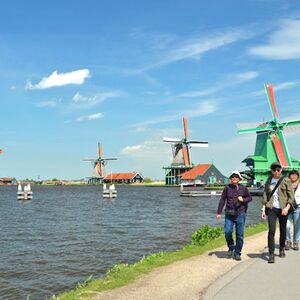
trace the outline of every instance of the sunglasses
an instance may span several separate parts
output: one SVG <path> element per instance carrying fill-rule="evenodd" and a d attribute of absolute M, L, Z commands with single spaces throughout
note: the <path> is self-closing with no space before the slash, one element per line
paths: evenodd
<path fill-rule="evenodd" d="M 229 178 L 238 178 L 239 180 L 239 176 L 238 175 L 234 175 Z"/>
<path fill-rule="evenodd" d="M 281 168 L 275 168 L 271 170 L 274 172 L 281 172 Z"/>

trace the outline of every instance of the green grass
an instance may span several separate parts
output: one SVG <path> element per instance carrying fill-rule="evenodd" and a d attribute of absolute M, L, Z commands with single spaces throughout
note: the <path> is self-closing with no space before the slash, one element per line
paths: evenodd
<path fill-rule="evenodd" d="M 99 292 L 113 289 L 124 286 L 134 281 L 141 276 L 146 274 L 159 267 L 168 265 L 174 262 L 192 257 L 198 255 L 200 255 L 208 251 L 222 246 L 226 244 L 223 233 L 222 235 L 200 246 L 190 244 L 177 251 L 171 252 L 160 252 L 144 257 L 138 262 L 132 265 L 124 264 L 117 264 L 110 270 L 106 274 L 105 278 L 93 279 L 91 275 L 88 279 L 81 283 L 78 283 L 75 289 L 58 296 L 53 296 L 52 299 L 61 300 L 70 300 L 87 299 L 90 297 L 94 296 Z M 266 223 L 260 223 L 260 224 L 248 226 L 245 230 L 245 235 L 246 237 L 254 235 L 268 229 Z"/>

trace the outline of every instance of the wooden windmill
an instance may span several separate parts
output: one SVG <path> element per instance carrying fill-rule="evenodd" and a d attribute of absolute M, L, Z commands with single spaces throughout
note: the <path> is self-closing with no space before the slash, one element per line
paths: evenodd
<path fill-rule="evenodd" d="M 89 177 L 89 181 L 88 179 L 89 184 L 94 184 L 99 183 L 99 184 L 103 183 L 103 179 L 105 176 L 105 166 L 109 160 L 117 160 L 117 158 L 103 158 L 103 153 L 102 148 L 99 142 L 98 143 L 98 158 L 92 159 L 84 159 L 81 161 L 87 162 L 91 162 L 93 166 L 93 172 L 91 177 Z"/>
<path fill-rule="evenodd" d="M 164 142 L 172 143 L 173 159 L 170 167 L 163 167 L 166 171 L 166 184 L 179 184 L 181 174 L 193 168 L 193 164 L 192 163 L 189 149 L 192 147 L 208 147 L 208 141 L 188 140 L 188 123 L 187 119 L 183 116 L 184 137 L 182 139 L 168 138 L 163 138 Z"/>
<path fill-rule="evenodd" d="M 281 122 L 279 120 L 279 116 L 275 100 L 273 88 L 272 84 L 265 84 L 265 89 L 273 120 L 261 124 L 256 127 L 244 129 L 238 131 L 240 134 L 245 133 L 257 132 L 257 137 L 254 155 L 251 155 L 242 161 L 249 167 L 249 170 L 242 172 L 248 176 L 249 180 L 256 181 L 256 182 L 265 181 L 270 174 L 269 171 L 271 164 L 276 161 L 280 162 L 286 172 L 293 169 L 300 170 L 300 162 L 290 156 L 284 136 L 284 131 L 288 132 L 293 130 L 300 125 L 300 120 Z"/>

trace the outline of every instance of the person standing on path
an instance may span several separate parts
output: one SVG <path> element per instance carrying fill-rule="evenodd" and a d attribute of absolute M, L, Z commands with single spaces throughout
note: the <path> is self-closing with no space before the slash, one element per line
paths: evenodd
<path fill-rule="evenodd" d="M 288 214 L 287 224 L 286 229 L 286 241 L 285 250 L 288 250 L 293 247 L 294 250 L 299 250 L 300 232 L 300 196 L 299 177 L 299 173 L 297 170 L 293 170 L 289 172 L 289 178 L 291 182 L 295 195 L 295 199 L 293 204 L 294 210 Z M 292 245 L 291 230 L 291 224 L 293 224 L 293 243 Z"/>
<path fill-rule="evenodd" d="M 231 183 L 224 187 L 219 203 L 217 213 L 217 219 L 221 219 L 222 211 L 226 203 L 225 212 L 225 216 L 224 231 L 227 244 L 228 247 L 227 258 L 233 258 L 239 261 L 241 260 L 241 252 L 243 247 L 244 239 L 244 230 L 247 210 L 249 202 L 253 200 L 247 188 L 239 183 L 242 178 L 238 171 L 232 171 L 232 172 L 229 178 Z M 234 243 L 233 236 L 233 229 L 235 225 L 236 239 L 236 244 Z"/>
<path fill-rule="evenodd" d="M 289 210 L 293 203 L 294 198 L 294 194 L 290 180 L 282 175 L 282 167 L 279 162 L 275 162 L 270 165 L 272 175 L 267 179 L 263 195 L 262 208 L 262 219 L 266 220 L 266 216 L 268 216 L 268 225 L 269 229 L 268 234 L 268 240 L 269 256 L 268 263 L 275 263 L 274 249 L 275 251 L 275 238 L 276 224 L 277 218 L 279 221 L 280 236 L 279 255 L 281 257 L 285 257 L 285 254 L 286 228 L 287 219 Z"/>

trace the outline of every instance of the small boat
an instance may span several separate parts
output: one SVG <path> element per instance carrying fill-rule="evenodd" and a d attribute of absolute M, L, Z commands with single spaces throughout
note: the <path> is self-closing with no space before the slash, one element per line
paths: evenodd
<path fill-rule="evenodd" d="M 264 187 L 257 187 L 259 188 L 255 187 L 250 187 L 248 188 L 251 195 L 254 196 L 262 196 L 264 191 Z"/>
<path fill-rule="evenodd" d="M 115 186 L 116 185 L 112 184 L 107 187 L 107 186 L 104 182 L 103 184 L 103 198 L 116 198 L 117 196 L 117 189 L 116 191 Z"/>
<path fill-rule="evenodd" d="M 204 190 L 184 190 L 184 188 L 182 184 L 180 186 L 180 196 L 187 197 L 210 197 L 221 196 L 222 192 L 223 191 L 218 191 L 214 190 L 210 191 Z"/>
<path fill-rule="evenodd" d="M 17 199 L 20 200 L 31 200 L 33 196 L 33 191 L 32 193 L 31 188 L 30 184 L 25 185 L 23 190 L 21 184 L 18 184 Z"/>
<path fill-rule="evenodd" d="M 187 197 L 210 197 L 221 196 L 221 193 L 220 193 L 216 191 L 203 191 L 192 190 L 188 191 L 181 191 L 180 196 Z"/>

